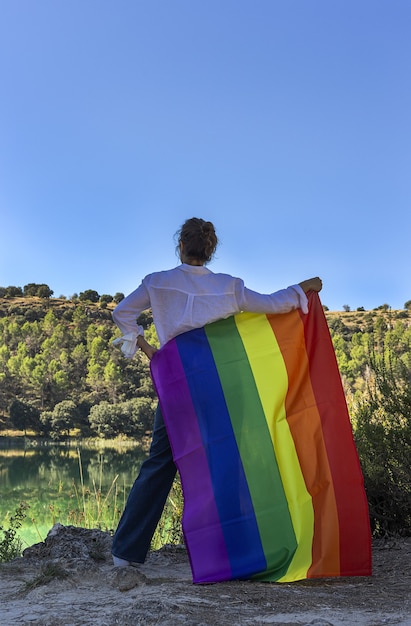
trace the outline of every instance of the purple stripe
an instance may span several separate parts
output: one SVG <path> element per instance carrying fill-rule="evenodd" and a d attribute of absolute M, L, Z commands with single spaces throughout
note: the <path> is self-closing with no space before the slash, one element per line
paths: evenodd
<path fill-rule="evenodd" d="M 194 582 L 214 582 L 231 578 L 231 569 L 213 491 L 209 467 L 190 393 L 176 343 L 173 339 L 166 344 L 151 362 L 151 372 L 160 402 L 176 465 L 180 473 L 185 502 L 182 526 L 190 559 Z M 216 563 L 220 564 L 216 575 Z"/>

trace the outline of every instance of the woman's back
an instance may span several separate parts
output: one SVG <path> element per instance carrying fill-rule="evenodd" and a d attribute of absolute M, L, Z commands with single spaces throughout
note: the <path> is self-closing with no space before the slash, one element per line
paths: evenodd
<path fill-rule="evenodd" d="M 161 272 L 156 272 L 145 277 L 140 286 L 119 304 L 113 313 L 113 319 L 125 336 L 115 341 L 124 343 L 122 350 L 126 356 L 133 357 L 137 345 L 141 347 L 150 359 L 155 349 L 144 341 L 144 332 L 142 327 L 137 325 L 136 320 L 142 311 L 151 308 L 157 333 L 161 346 L 174 337 L 189 330 L 202 327 L 216 320 L 228 317 L 242 311 L 261 313 L 284 313 L 299 307 L 307 313 L 307 299 L 305 293 L 310 288 L 321 289 L 321 279 L 313 279 L 270 294 L 261 294 L 246 288 L 242 280 L 226 274 L 213 273 L 204 265 L 211 260 L 218 243 L 213 224 L 198 218 L 191 218 L 185 222 L 179 232 L 178 243 L 181 265 L 173 269 Z"/>

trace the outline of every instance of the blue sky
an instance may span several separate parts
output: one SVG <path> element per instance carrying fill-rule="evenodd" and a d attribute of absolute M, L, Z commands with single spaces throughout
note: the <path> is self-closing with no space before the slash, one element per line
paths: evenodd
<path fill-rule="evenodd" d="M 411 37 L 411 2 L 400 0 L 1 0 L 0 45 L 0 286 L 23 286 L 30 282 L 47 283 L 58 297 L 94 288 L 100 293 L 131 292 L 147 273 L 177 265 L 173 235 L 187 217 L 197 216 L 214 221 L 222 244 L 210 269 L 241 276 L 250 288 L 268 293 L 317 274 L 323 278 L 322 302 L 332 310 L 342 310 L 343 306 L 373 308 L 386 303 L 396 309 L 411 298 L 410 236 L 411 232 Z"/>

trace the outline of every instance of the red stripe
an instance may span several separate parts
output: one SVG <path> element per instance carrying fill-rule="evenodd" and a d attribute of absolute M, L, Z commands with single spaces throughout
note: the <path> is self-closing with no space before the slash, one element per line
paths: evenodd
<path fill-rule="evenodd" d="M 342 576 L 371 574 L 371 540 L 368 508 L 363 483 L 363 479 L 358 457 L 353 438 L 349 416 L 335 354 L 324 313 L 318 295 L 313 293 L 309 297 L 310 314 L 306 315 L 301 314 L 304 328 L 306 347 L 309 360 L 311 382 L 321 420 L 322 428 L 336 499 L 339 522 L 340 546 L 340 567 Z"/>

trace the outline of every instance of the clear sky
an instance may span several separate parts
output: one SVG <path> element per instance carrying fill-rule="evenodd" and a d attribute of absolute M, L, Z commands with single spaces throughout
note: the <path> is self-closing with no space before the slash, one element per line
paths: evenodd
<path fill-rule="evenodd" d="M 0 286 L 47 283 L 57 296 L 93 289 L 101 294 L 130 293 L 147 273 L 177 265 L 173 235 L 186 218 L 196 216 L 214 221 L 222 244 L 210 269 L 241 276 L 250 288 L 269 293 L 316 274 L 323 278 L 322 302 L 332 310 L 343 310 L 343 306 L 373 308 L 386 303 L 396 310 L 411 298 L 411 1 L 401 0 L 0 0 Z"/>

